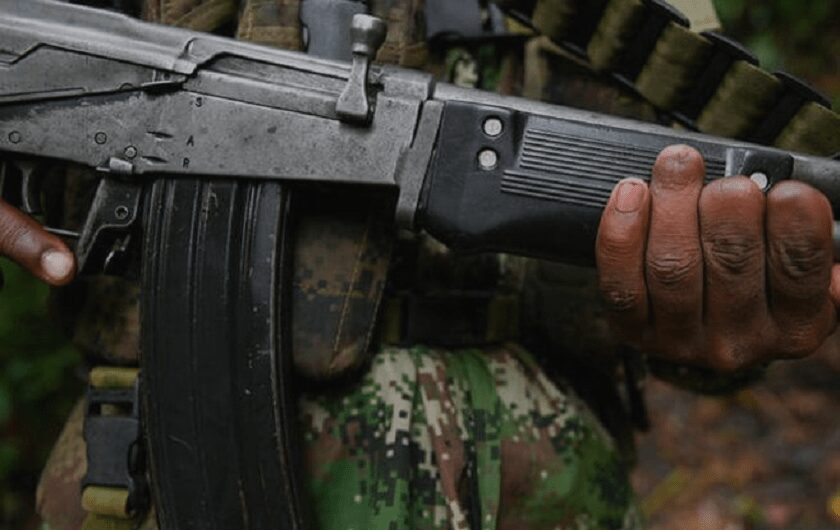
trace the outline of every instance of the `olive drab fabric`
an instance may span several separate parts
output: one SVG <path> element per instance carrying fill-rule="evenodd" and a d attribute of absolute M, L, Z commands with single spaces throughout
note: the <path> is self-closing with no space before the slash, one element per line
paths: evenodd
<path fill-rule="evenodd" d="M 698 109 L 691 108 L 689 88 L 697 82 L 717 50 L 712 40 L 675 21 L 666 24 L 649 55 L 642 58 L 641 72 L 633 72 L 632 84 L 642 96 L 663 111 L 680 113 L 687 112 L 699 131 L 711 134 L 755 141 L 809 154 L 831 156 L 840 151 L 840 116 L 815 98 L 795 107 L 793 117 L 777 115 L 787 96 L 801 97 L 799 87 L 788 87 L 783 79 L 764 71 L 747 60 L 736 57 L 712 92 L 712 96 Z M 619 70 L 626 65 L 625 53 L 637 37 L 654 6 L 642 0 L 608 0 L 596 22 L 593 34 L 577 45 L 585 50 L 590 65 L 597 71 L 607 72 Z M 590 3 L 577 0 L 537 0 L 534 21 L 540 31 L 555 42 L 562 42 L 574 38 Z M 764 130 L 774 117 L 781 120 L 781 130 L 771 130 L 771 138 L 763 138 L 769 132 Z"/>

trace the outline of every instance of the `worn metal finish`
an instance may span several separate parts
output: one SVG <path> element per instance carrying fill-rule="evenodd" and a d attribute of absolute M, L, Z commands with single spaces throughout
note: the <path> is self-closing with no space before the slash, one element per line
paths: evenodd
<path fill-rule="evenodd" d="M 437 139 L 439 126 L 444 105 L 439 102 L 428 102 L 423 107 L 422 114 L 413 146 L 407 151 L 401 162 L 396 181 L 401 188 L 397 205 L 396 220 L 401 227 L 408 229 L 414 229 L 416 215 L 424 181 Z"/>
<path fill-rule="evenodd" d="M 82 164 L 141 184 L 151 174 L 216 176 L 399 187 L 397 218 L 401 226 L 417 229 L 417 214 L 434 183 L 428 176 L 437 152 L 481 139 L 467 155 L 471 167 L 483 168 L 483 182 L 498 194 L 511 193 L 511 171 L 531 171 L 517 182 L 516 194 L 544 202 L 549 187 L 562 197 L 581 194 L 573 187 L 590 178 L 586 156 L 598 142 L 610 141 L 610 156 L 631 166 L 638 153 L 678 142 L 709 148 L 715 176 L 764 172 L 772 185 L 780 178 L 798 178 L 825 192 L 840 212 L 840 162 L 788 153 L 743 142 L 733 141 L 522 99 L 435 83 L 430 75 L 394 67 L 370 65 L 386 32 L 381 20 L 356 14 L 352 31 L 352 64 L 142 22 L 114 13 L 47 0 L 0 0 L 0 154 L 17 162 L 35 157 Z M 442 138 L 442 117 L 451 106 L 471 106 L 484 116 L 481 121 Z M 542 160 L 531 169 L 510 165 L 543 156 L 543 148 L 579 163 L 572 180 L 554 171 L 555 162 Z M 752 167 L 758 149 L 766 160 L 793 160 L 787 169 Z M 511 142 L 508 156 L 498 151 L 502 141 Z M 462 174 L 456 186 L 464 189 L 467 177 Z M 540 130 L 559 136 L 539 139 Z M 496 171 L 509 179 L 491 180 Z M 506 124 L 496 118 L 510 116 Z"/>
<path fill-rule="evenodd" d="M 352 122 L 367 122 L 371 116 L 371 108 L 368 81 L 370 66 L 380 48 L 385 41 L 387 28 L 383 20 L 375 17 L 360 14 L 353 17 L 351 30 L 352 38 L 352 68 L 350 77 L 336 104 L 336 111 L 341 119 Z"/>
<path fill-rule="evenodd" d="M 394 185 L 397 162 L 411 144 L 420 105 L 417 89 L 407 94 L 378 94 L 386 83 L 379 68 L 365 69 L 363 78 L 349 76 L 349 65 L 168 27 L 142 23 L 117 14 L 54 2 L 2 0 L 0 4 L 0 149 L 11 154 L 46 156 L 100 168 L 140 175 L 151 173 L 219 175 L 238 177 L 301 180 L 326 180 L 361 184 Z M 339 97 L 347 86 L 378 99 L 376 113 L 365 127 L 348 127 L 339 121 L 336 109 Z M 356 50 L 369 61 L 384 33 L 380 22 L 359 29 Z M 42 75 L 59 70 L 61 75 Z"/>

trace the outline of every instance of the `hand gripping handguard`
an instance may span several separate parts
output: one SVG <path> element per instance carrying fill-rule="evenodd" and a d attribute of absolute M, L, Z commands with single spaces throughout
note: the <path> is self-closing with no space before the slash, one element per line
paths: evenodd
<path fill-rule="evenodd" d="M 45 0 L 0 0 L 0 143 L 4 197 L 31 213 L 38 213 L 41 176 L 54 163 L 72 163 L 95 169 L 102 178 L 80 233 L 58 232 L 77 239 L 75 249 L 82 272 L 118 271 L 120 259 L 142 240 L 142 339 L 143 415 L 158 517 L 164 529 L 303 528 L 294 435 L 295 421 L 289 349 L 288 278 L 291 254 L 288 189 L 309 185 L 366 186 L 394 189 L 398 226 L 427 231 L 456 250 L 508 252 L 574 262 L 591 262 L 600 215 L 617 181 L 627 177 L 649 178 L 657 154 L 671 143 L 694 145 L 705 157 L 709 180 L 732 175 L 749 175 L 768 189 L 785 178 L 805 181 L 828 195 L 835 212 L 840 208 L 840 162 L 833 160 L 438 83 L 424 73 L 370 64 L 385 34 L 382 22 L 362 14 L 353 19 L 353 63 L 343 63 L 138 21 L 117 14 Z"/>

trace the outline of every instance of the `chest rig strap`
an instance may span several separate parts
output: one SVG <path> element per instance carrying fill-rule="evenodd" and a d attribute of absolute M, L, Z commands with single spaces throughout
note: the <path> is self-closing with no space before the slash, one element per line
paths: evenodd
<path fill-rule="evenodd" d="M 538 0 L 532 18 L 536 29 L 589 63 L 594 70 L 610 75 L 621 84 L 628 86 L 678 124 L 704 133 L 734 138 L 820 156 L 831 156 L 840 151 L 840 115 L 832 111 L 828 100 L 805 83 L 785 73 L 769 73 L 760 68 L 758 59 L 743 47 L 717 33 L 696 33 L 690 29 L 687 17 L 663 0 Z"/>
<path fill-rule="evenodd" d="M 97 367 L 90 371 L 86 403 L 84 429 L 87 458 L 87 470 L 82 483 L 82 505 L 88 515 L 83 526 L 83 530 L 130 530 L 146 512 L 150 500 L 146 481 L 139 408 L 139 389 L 140 385 L 139 368 Z"/>

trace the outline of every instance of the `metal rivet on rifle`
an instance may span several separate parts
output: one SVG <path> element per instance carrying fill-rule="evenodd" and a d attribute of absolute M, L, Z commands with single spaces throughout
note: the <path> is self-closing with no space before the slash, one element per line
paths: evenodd
<path fill-rule="evenodd" d="M 496 168 L 498 163 L 498 154 L 494 150 L 490 149 L 484 149 L 479 152 L 478 157 L 478 161 L 481 168 L 485 170 L 491 170 Z"/>
<path fill-rule="evenodd" d="M 22 139 L 22 135 L 17 131 L 12 131 L 9 135 L 9 141 L 14 144 L 15 144 L 19 143 Z"/>
<path fill-rule="evenodd" d="M 486 119 L 483 124 L 483 130 L 485 134 L 491 137 L 496 137 L 500 135 L 503 131 L 504 126 L 501 120 L 495 117 L 491 117 Z"/>
<path fill-rule="evenodd" d="M 767 189 L 769 185 L 769 180 L 768 176 L 764 173 L 760 172 L 756 172 L 750 176 L 750 180 L 753 182 L 763 191 Z"/>
<path fill-rule="evenodd" d="M 129 215 L 129 208 L 123 205 L 121 205 L 116 208 L 114 213 L 117 219 L 122 220 L 126 219 Z"/>
<path fill-rule="evenodd" d="M 97 144 L 102 145 L 106 143 L 107 141 L 107 135 L 103 132 L 98 132 L 97 134 L 96 132 L 94 139 Z"/>
<path fill-rule="evenodd" d="M 133 146 L 129 146 L 125 149 L 124 153 L 126 158 L 130 159 L 134 159 L 137 155 L 138 153 L 137 149 Z"/>

